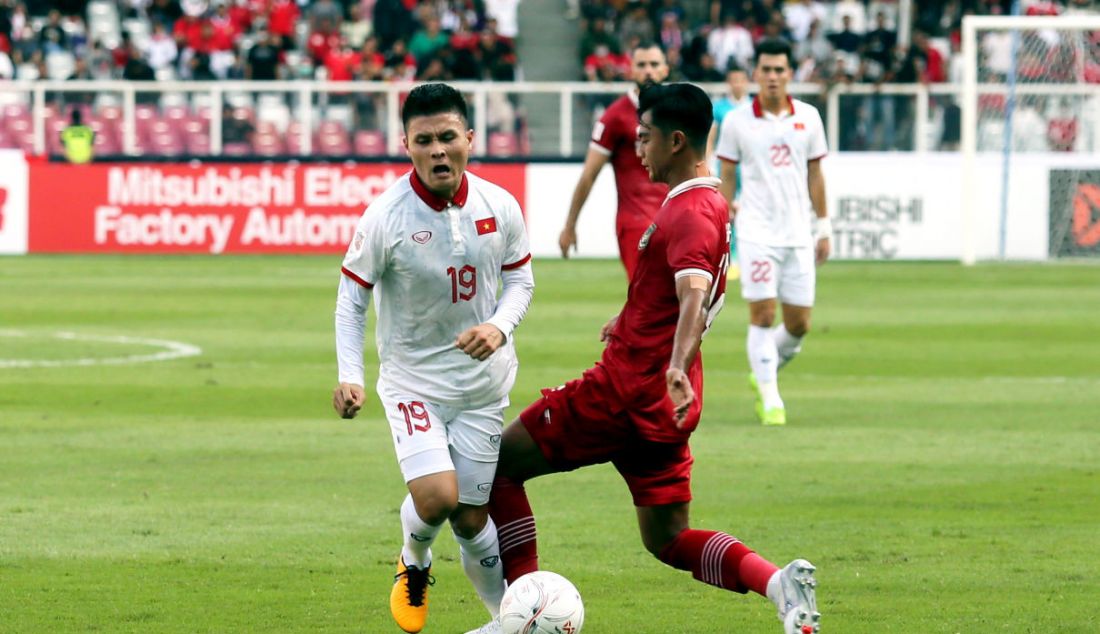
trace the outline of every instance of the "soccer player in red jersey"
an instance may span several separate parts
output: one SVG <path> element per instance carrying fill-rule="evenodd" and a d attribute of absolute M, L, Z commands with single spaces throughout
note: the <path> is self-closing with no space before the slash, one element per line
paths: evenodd
<path fill-rule="evenodd" d="M 649 87 L 641 93 L 639 137 L 642 160 L 651 180 L 668 184 L 671 190 L 637 245 L 638 261 L 622 311 L 602 328 L 601 339 L 607 342 L 601 361 L 576 380 L 547 391 L 505 430 L 489 510 L 497 526 L 506 578 L 511 581 L 537 569 L 535 523 L 523 482 L 537 476 L 608 462 L 615 466 L 633 495 L 643 544 L 649 552 L 671 567 L 689 571 L 702 582 L 741 593 L 753 591 L 774 601 L 787 634 L 811 634 L 819 630 L 812 564 L 800 558 L 780 569 L 726 533 L 689 528 L 691 454 L 688 440 L 699 422 L 702 405 L 703 371 L 699 350 L 703 335 L 723 304 L 729 253 L 728 202 L 717 190 L 721 180 L 707 176 L 705 143 L 712 120 L 710 100 L 702 90 L 686 83 Z"/>
<path fill-rule="evenodd" d="M 616 231 L 621 260 L 629 278 L 633 275 L 639 253 L 638 244 L 668 192 L 668 186 L 662 182 L 651 181 L 639 158 L 637 149 L 638 95 L 642 88 L 662 82 L 669 75 L 665 54 L 658 44 L 644 43 L 634 48 L 631 59 L 632 77 L 636 87 L 610 105 L 595 125 L 581 176 L 574 191 L 567 220 L 559 238 L 559 244 L 563 257 L 568 258 L 570 250 L 577 246 L 576 225 L 582 208 L 599 173 L 609 161 L 612 165 L 616 182 L 617 198 Z"/>

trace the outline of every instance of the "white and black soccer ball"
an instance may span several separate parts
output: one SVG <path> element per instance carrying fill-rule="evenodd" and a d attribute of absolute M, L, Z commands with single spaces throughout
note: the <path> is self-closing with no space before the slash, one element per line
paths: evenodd
<path fill-rule="evenodd" d="M 547 571 L 537 571 L 522 576 L 508 587 L 501 603 L 500 616 L 503 634 L 580 634 L 584 619 L 584 607 L 580 594 L 572 583 L 561 575 Z"/>

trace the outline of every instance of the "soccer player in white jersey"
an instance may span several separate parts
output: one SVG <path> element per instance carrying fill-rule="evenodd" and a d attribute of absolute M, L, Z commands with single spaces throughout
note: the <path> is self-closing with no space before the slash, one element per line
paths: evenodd
<path fill-rule="evenodd" d="M 734 204 L 742 295 L 749 303 L 750 319 L 747 341 L 747 352 L 751 368 L 750 381 L 757 394 L 756 413 L 764 425 L 786 424 L 786 410 L 778 388 L 778 370 L 795 357 L 809 328 L 816 284 L 816 267 L 826 262 L 830 252 L 831 225 L 827 214 L 825 186 L 820 160 L 828 153 L 821 117 L 815 107 L 790 97 L 786 89 L 792 75 L 793 56 L 789 42 L 777 38 L 761 41 L 755 52 L 755 78 L 761 89 L 751 106 L 733 111 L 722 123 L 716 152 L 721 161 L 722 194 L 730 201 L 737 188 L 737 166 L 743 179 L 739 204 Z M 773 328 L 778 300 L 782 305 L 782 323 Z"/>
<path fill-rule="evenodd" d="M 363 342 L 367 308 L 372 295 L 378 317 L 376 336 L 380 364 L 377 392 L 390 426 L 397 458 L 409 491 L 399 511 L 404 539 L 389 603 L 394 620 L 406 632 L 421 632 L 427 616 L 432 544 L 445 521 L 449 520 L 461 553 L 463 567 L 492 617 L 496 617 L 504 589 L 497 534 L 486 508 L 495 472 L 505 409 L 518 366 L 511 335 L 529 307 L 534 285 L 525 223 L 517 200 L 503 189 L 466 171 L 474 131 L 468 129 L 467 106 L 460 93 L 445 84 L 426 84 L 411 90 L 403 108 L 404 142 L 414 169 L 384 192 L 363 214 L 343 263 L 335 318 L 339 380 L 332 402 L 339 415 L 352 419 L 364 404 Z"/>

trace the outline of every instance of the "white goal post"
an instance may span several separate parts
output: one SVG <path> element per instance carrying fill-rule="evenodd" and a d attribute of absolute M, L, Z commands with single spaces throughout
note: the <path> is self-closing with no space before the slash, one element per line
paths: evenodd
<path fill-rule="evenodd" d="M 1029 153 L 1026 169 L 1040 164 L 1100 167 L 1100 95 L 1100 49 L 1100 27 L 1100 15 L 1046 16 L 968 16 L 963 19 L 962 44 L 963 78 L 961 105 L 962 191 L 961 212 L 962 263 L 969 265 L 993 252 L 998 259 L 1006 259 L 1006 243 L 1012 239 L 1009 211 L 1011 187 L 1029 187 L 1019 181 L 1013 163 L 1021 163 L 1023 153 Z M 994 249 L 990 250 L 989 236 L 976 236 L 976 226 L 992 226 L 1000 228 Z M 989 172 L 996 172 L 997 178 L 990 180 Z M 1061 127 L 1068 130 L 1058 138 Z M 1055 256 L 1052 236 L 1051 257 Z M 1056 218 L 1050 222 L 1052 234 Z M 982 240 L 986 248 L 978 249 Z"/>

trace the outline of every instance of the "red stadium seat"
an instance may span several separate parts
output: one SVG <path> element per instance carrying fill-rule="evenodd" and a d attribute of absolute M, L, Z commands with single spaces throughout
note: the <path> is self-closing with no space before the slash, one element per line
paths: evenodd
<path fill-rule="evenodd" d="M 13 118 L 30 118 L 30 111 L 29 107 L 23 104 L 11 103 L 13 104 L 5 104 L 0 111 L 0 115 L 5 120 Z"/>
<path fill-rule="evenodd" d="M 495 157 L 508 157 L 518 155 L 519 145 L 515 135 L 503 132 L 493 132 L 489 134 L 487 145 L 487 155 Z"/>
<path fill-rule="evenodd" d="M 252 153 L 252 147 L 247 143 L 227 143 L 223 145 L 222 153 L 227 156 L 241 157 L 251 155 Z"/>
<path fill-rule="evenodd" d="M 360 130 L 355 133 L 353 142 L 355 154 L 361 156 L 381 156 L 386 154 L 386 148 L 385 137 L 381 131 L 373 130 Z"/>
<path fill-rule="evenodd" d="M 97 114 L 103 119 L 115 121 L 121 121 L 123 117 L 123 109 L 119 106 L 108 105 L 110 106 L 103 106 L 98 109 Z"/>

